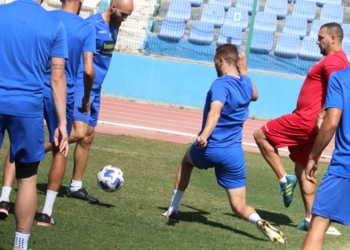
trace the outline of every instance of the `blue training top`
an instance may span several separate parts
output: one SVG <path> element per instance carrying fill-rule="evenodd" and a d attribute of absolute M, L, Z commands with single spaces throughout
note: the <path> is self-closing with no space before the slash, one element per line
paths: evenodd
<path fill-rule="evenodd" d="M 350 179 L 350 167 L 349 163 L 350 157 L 350 125 L 349 127 L 350 119 L 350 85 L 349 81 L 350 77 L 350 68 L 346 68 L 346 69 L 333 73 L 330 78 L 328 83 L 328 87 L 325 108 L 336 108 L 342 110 L 342 116 L 339 123 L 338 127 L 336 131 L 335 144 L 335 149 L 332 155 L 332 159 L 328 169 L 328 173 L 341 177 Z"/>
<path fill-rule="evenodd" d="M 214 101 L 220 101 L 223 105 L 220 117 L 216 126 L 211 135 L 208 139 L 208 143 L 207 147 L 229 147 L 241 145 L 243 124 L 247 120 L 249 113 L 249 109 L 248 109 L 253 93 L 252 84 L 250 78 L 244 75 L 239 75 L 241 79 L 228 75 L 220 77 L 213 82 L 209 91 L 208 91 L 204 109 L 202 126 L 201 134 L 205 126 L 207 117 L 210 110 L 211 102 Z"/>
<path fill-rule="evenodd" d="M 99 95 L 101 91 L 101 86 L 107 73 L 111 60 L 113 51 L 116 43 L 116 40 L 119 29 L 107 25 L 102 17 L 102 13 L 98 13 L 86 19 L 92 23 L 95 27 L 96 31 L 96 54 L 94 57 L 94 62 L 95 78 L 93 86 L 91 93 L 93 95 Z M 83 76 L 83 66 L 81 61 L 79 68 L 79 72 L 76 84 L 75 91 L 84 91 Z"/>
<path fill-rule="evenodd" d="M 79 65 L 83 52 L 91 52 L 95 53 L 96 49 L 95 44 L 96 39 L 95 30 L 94 26 L 76 14 L 62 10 L 57 10 L 48 12 L 62 21 L 66 29 L 67 40 L 68 48 L 68 59 L 65 65 L 65 72 L 67 84 L 67 94 L 69 95 L 73 94 L 73 89 L 78 73 Z M 51 77 L 51 63 L 49 62 L 46 69 L 45 80 L 44 96 L 50 98 L 52 97 L 51 92 L 50 75 Z"/>
<path fill-rule="evenodd" d="M 0 114 L 2 114 L 25 117 L 43 117 L 43 93 L 45 70 L 48 63 L 51 57 L 66 58 L 68 57 L 65 29 L 61 21 L 50 14 L 37 3 L 31 0 L 18 0 L 8 4 L 0 5 L 0 53 L 1 57 L 0 62 Z"/>

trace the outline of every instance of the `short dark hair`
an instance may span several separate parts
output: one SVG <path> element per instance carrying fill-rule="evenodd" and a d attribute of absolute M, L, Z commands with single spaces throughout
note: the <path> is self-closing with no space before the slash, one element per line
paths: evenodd
<path fill-rule="evenodd" d="M 343 30 L 341 26 L 337 23 L 333 22 L 329 23 L 327 23 L 322 25 L 320 28 L 321 30 L 324 27 L 328 28 L 327 29 L 327 34 L 331 35 L 335 35 L 339 40 L 340 41 L 344 40 L 343 39 Z"/>
<path fill-rule="evenodd" d="M 236 64 L 238 60 L 238 51 L 235 45 L 229 44 L 222 44 L 216 48 L 216 53 L 214 57 L 214 59 L 216 59 L 223 58 L 229 65 Z"/>

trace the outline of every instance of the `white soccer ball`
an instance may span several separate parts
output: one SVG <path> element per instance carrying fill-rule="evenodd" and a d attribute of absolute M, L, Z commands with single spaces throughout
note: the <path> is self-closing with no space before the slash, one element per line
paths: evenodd
<path fill-rule="evenodd" d="M 123 174 L 122 170 L 119 167 L 115 166 L 110 165 L 103 167 L 97 174 L 97 182 L 100 188 L 105 191 L 108 192 L 113 192 L 118 190 L 123 186 L 124 182 Z"/>

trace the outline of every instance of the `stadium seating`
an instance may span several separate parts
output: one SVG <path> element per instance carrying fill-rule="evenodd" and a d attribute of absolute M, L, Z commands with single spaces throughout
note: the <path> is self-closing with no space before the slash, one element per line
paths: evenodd
<path fill-rule="evenodd" d="M 222 26 L 224 22 L 225 12 L 224 7 L 219 5 L 207 4 L 204 8 L 202 13 L 201 20 L 201 21 L 209 23 L 211 23 L 216 27 L 220 27 Z"/>
<path fill-rule="evenodd" d="M 315 61 L 320 60 L 323 56 L 320 52 L 320 50 L 317 44 L 316 43 L 317 38 L 313 37 L 305 36 L 302 42 L 302 43 L 298 57 L 301 59 L 306 60 L 310 60 Z"/>
<path fill-rule="evenodd" d="M 265 30 L 260 30 L 254 29 L 252 39 L 250 51 L 254 53 L 263 54 L 267 54 L 272 50 L 274 41 L 274 33 L 273 31 Z"/>
<path fill-rule="evenodd" d="M 320 7 L 323 7 L 324 4 L 328 4 L 341 5 L 342 1 L 343 0 L 316 0 L 316 4 Z"/>
<path fill-rule="evenodd" d="M 283 32 L 285 33 L 298 34 L 300 37 L 300 39 L 303 39 L 307 32 L 307 18 L 297 16 L 289 15 L 288 17 L 287 15 L 286 21 L 284 25 Z"/>
<path fill-rule="evenodd" d="M 248 26 L 249 17 L 247 11 L 244 9 L 234 8 L 230 7 L 228 11 L 225 18 L 224 23 L 224 25 L 234 26 L 241 27 L 242 31 L 245 31 Z"/>
<path fill-rule="evenodd" d="M 343 42 L 347 42 L 350 41 L 350 24 L 342 24 L 343 34 Z"/>
<path fill-rule="evenodd" d="M 209 4 L 211 4 L 221 6 L 225 8 L 225 12 L 226 11 L 230 8 L 232 4 L 232 0 L 209 0 L 208 3 Z"/>
<path fill-rule="evenodd" d="M 194 44 L 203 45 L 207 45 L 211 44 L 214 38 L 214 25 L 211 23 L 204 22 L 199 20 L 196 20 L 193 25 L 191 31 L 188 41 Z"/>
<path fill-rule="evenodd" d="M 199 7 L 203 4 L 203 0 L 190 0 L 190 3 L 192 7 Z"/>
<path fill-rule="evenodd" d="M 251 15 L 253 7 L 254 1 L 255 0 L 237 0 L 235 7 L 238 8 L 246 9 L 248 10 L 248 14 Z M 260 10 L 259 9 L 259 7 L 260 1 L 258 0 L 257 3 L 256 11 Z"/>
<path fill-rule="evenodd" d="M 166 17 L 168 18 L 172 18 L 181 19 L 185 22 L 186 22 L 190 19 L 191 15 L 191 5 L 189 1 L 187 0 L 171 0 L 168 11 Z"/>
<path fill-rule="evenodd" d="M 288 12 L 288 2 L 284 0 L 266 0 L 264 12 L 269 13 L 276 14 L 278 19 L 284 19 L 286 16 Z"/>
<path fill-rule="evenodd" d="M 161 29 L 158 35 L 158 38 L 171 42 L 177 42 L 183 38 L 185 31 L 185 24 L 182 19 L 179 19 L 166 17 L 163 21 L 162 24 Z"/>
<path fill-rule="evenodd" d="M 294 5 L 292 14 L 293 16 L 306 17 L 309 23 L 314 21 L 313 20 L 315 19 L 316 15 L 316 4 L 315 4 L 312 2 L 302 0 L 298 0 Z"/>
<path fill-rule="evenodd" d="M 237 26 L 231 26 L 224 24 L 221 29 L 220 32 L 217 43 L 215 44 L 219 45 L 227 43 L 233 44 L 237 46 L 237 47 L 241 46 L 242 42 L 242 31 L 241 27 Z"/>
<path fill-rule="evenodd" d="M 320 15 L 320 20 L 323 20 L 329 22 L 335 22 L 341 24 L 343 21 L 343 17 L 344 11 L 342 6 L 340 5 L 328 4 L 324 4 Z"/>
<path fill-rule="evenodd" d="M 259 30 L 263 30 L 275 32 L 277 28 L 277 23 L 276 14 L 261 12 L 260 11 L 256 13 L 254 27 L 254 31 L 255 29 Z"/>
<path fill-rule="evenodd" d="M 286 58 L 296 58 L 299 52 L 300 48 L 300 36 L 297 34 L 293 34 L 282 32 L 279 37 L 277 41 L 276 47 L 274 51 L 275 56 L 280 56 Z"/>
<path fill-rule="evenodd" d="M 317 39 L 320 28 L 323 24 L 327 23 L 327 21 L 321 20 L 315 20 L 312 25 L 309 36 L 312 37 L 316 38 Z"/>
<path fill-rule="evenodd" d="M 94 14 L 98 11 L 100 3 L 101 0 L 85 0 L 82 5 L 81 10 L 80 8 L 80 13 L 79 15 L 84 18 L 86 18 Z M 45 0 L 42 5 L 46 10 L 61 9 L 62 5 L 61 1 L 59 0 Z"/>
<path fill-rule="evenodd" d="M 350 62 L 350 41 L 343 41 L 342 46 L 344 52 L 346 53 L 348 61 Z"/>

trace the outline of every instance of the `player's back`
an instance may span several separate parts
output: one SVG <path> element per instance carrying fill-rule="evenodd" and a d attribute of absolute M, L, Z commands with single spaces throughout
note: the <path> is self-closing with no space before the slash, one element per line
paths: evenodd
<path fill-rule="evenodd" d="M 1 57 L 0 64 L 0 113 L 4 114 L 28 117 L 38 116 L 42 116 L 43 105 L 42 105 L 44 74 L 47 64 L 53 54 L 57 50 L 53 50 L 54 42 L 58 44 L 62 42 L 63 46 L 62 51 L 66 50 L 65 32 L 62 23 L 57 19 L 52 16 L 37 3 L 31 0 L 19 0 L 11 3 L 0 6 L 0 42 L 1 40 L 0 53 Z M 63 54 L 57 52 L 57 56 L 62 56 Z"/>
<path fill-rule="evenodd" d="M 66 31 L 67 40 L 68 48 L 68 59 L 65 65 L 65 72 L 67 84 L 67 93 L 73 92 L 74 85 L 78 74 L 78 71 L 82 53 L 87 51 L 95 53 L 95 44 L 96 40 L 95 33 L 95 29 L 93 25 L 74 13 L 62 10 L 56 10 L 48 12 L 51 14 L 62 22 L 65 27 Z M 51 93 L 50 83 L 51 67 L 50 62 L 49 62 L 46 69 L 45 78 L 45 87 L 44 96 L 51 98 Z"/>

